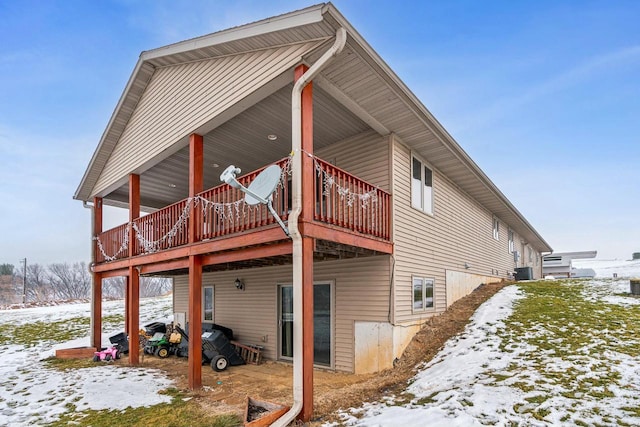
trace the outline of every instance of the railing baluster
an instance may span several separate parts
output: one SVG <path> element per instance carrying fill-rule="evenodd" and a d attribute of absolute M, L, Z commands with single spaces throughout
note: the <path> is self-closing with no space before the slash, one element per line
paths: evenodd
<path fill-rule="evenodd" d="M 325 161 L 315 158 L 321 172 L 314 171 L 313 197 L 314 201 L 314 220 L 344 228 L 368 235 L 388 240 L 390 236 L 391 198 L 389 194 Z M 205 240 L 275 224 L 275 220 L 264 205 L 251 206 L 243 205 L 239 207 L 241 215 L 237 215 L 235 202 L 243 199 L 244 195 L 241 191 L 223 184 L 202 192 L 198 196 L 210 202 L 205 209 L 205 204 L 201 201 L 197 208 L 196 234 L 199 241 Z M 176 233 L 171 242 L 161 239 L 169 233 L 180 218 L 187 204 L 188 199 L 184 199 L 134 221 L 144 240 L 148 242 L 157 242 L 157 250 L 165 250 L 187 244 L 188 236 L 186 222 L 177 227 Z M 117 251 L 122 247 L 126 235 L 127 224 L 123 224 L 103 232 L 98 236 L 106 256 L 99 249 L 96 254 L 96 262 L 104 262 L 115 254 L 115 259 L 128 258 L 128 250 Z M 283 220 L 287 221 L 291 207 L 289 201 L 290 193 L 289 182 L 287 178 L 276 190 L 273 201 L 275 209 L 280 213 Z M 128 244 L 134 246 L 134 254 L 142 254 L 146 252 L 145 244 L 139 242 L 134 233 L 133 241 Z M 251 173 L 237 179 L 247 187 L 263 169 Z M 333 178 L 333 185 L 328 184 L 325 191 L 325 178 L 328 176 Z M 276 163 L 282 167 L 286 166 L 288 160 L 285 158 Z M 342 195 L 338 192 L 338 188 L 349 190 Z M 361 197 L 366 194 L 374 195 L 365 200 Z M 349 200 L 353 201 L 349 207 Z"/>

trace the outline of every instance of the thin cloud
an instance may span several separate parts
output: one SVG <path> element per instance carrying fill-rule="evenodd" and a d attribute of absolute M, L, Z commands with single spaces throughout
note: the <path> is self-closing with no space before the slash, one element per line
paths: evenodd
<path fill-rule="evenodd" d="M 626 48 L 592 58 L 558 75 L 540 83 L 533 85 L 516 96 L 503 98 L 476 115 L 469 117 L 460 124 L 459 131 L 477 130 L 495 122 L 509 115 L 538 100 L 579 85 L 596 77 L 640 60 L 640 45 Z"/>

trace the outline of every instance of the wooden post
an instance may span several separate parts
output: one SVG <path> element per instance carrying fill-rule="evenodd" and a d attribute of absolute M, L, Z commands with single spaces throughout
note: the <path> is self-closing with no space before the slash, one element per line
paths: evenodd
<path fill-rule="evenodd" d="M 308 422 L 311 418 L 313 413 L 313 366 L 314 362 L 313 275 L 313 254 L 314 242 L 313 238 L 303 237 L 303 252 L 302 256 L 303 274 L 303 311 L 300 317 L 302 321 L 303 337 L 303 404 L 302 409 L 298 417 L 304 422 Z M 313 221 L 315 206 L 314 171 L 314 159 L 307 154 L 313 154 L 313 93 L 312 82 L 303 89 L 301 102 L 302 116 L 301 124 L 302 130 L 302 171 L 302 212 L 300 216 L 300 221 L 305 222 Z M 308 68 L 303 64 L 295 68 L 295 80 L 301 77 Z"/>
<path fill-rule="evenodd" d="M 92 289 L 92 337 L 93 339 L 91 345 L 100 351 L 101 347 L 102 325 L 101 321 L 102 315 L 102 277 L 100 273 L 92 273 L 93 284 Z M 93 208 L 93 236 L 97 236 L 102 232 L 103 222 L 102 197 L 94 197 Z M 92 247 L 92 260 L 95 264 L 97 257 L 97 241 L 94 241 Z"/>
<path fill-rule="evenodd" d="M 134 267 L 130 265 L 126 286 L 125 315 L 126 320 L 125 329 L 129 336 L 130 343 L 129 358 L 130 365 L 137 365 L 139 361 L 138 330 L 139 332 L 139 271 Z M 130 226 L 129 231 L 129 257 L 133 257 L 136 253 L 137 244 L 136 235 L 132 225 L 134 220 L 140 216 L 140 176 L 136 174 L 129 174 L 129 222 Z"/>
<path fill-rule="evenodd" d="M 202 387 L 202 326 L 201 322 L 202 318 L 202 260 L 201 256 L 189 256 L 189 313 L 188 318 L 189 328 L 188 332 L 189 336 L 188 347 L 188 380 L 189 388 L 194 389 L 198 389 Z"/>
<path fill-rule="evenodd" d="M 203 136 L 196 134 L 191 134 L 189 141 L 189 150 L 190 154 L 189 163 L 189 197 L 193 198 L 199 193 L 203 191 Z M 189 243 L 191 244 L 197 242 L 197 233 L 200 215 L 198 215 L 199 209 L 194 209 L 194 203 L 191 203 L 189 226 Z"/>
<path fill-rule="evenodd" d="M 129 282 L 129 278 L 128 274 L 125 278 L 124 289 L 125 302 L 124 306 L 125 326 L 124 324 L 125 333 L 128 334 L 129 332 L 129 291 L 130 285 L 129 287 L 130 280 Z"/>
<path fill-rule="evenodd" d="M 130 266 L 129 268 L 128 285 L 128 292 L 129 308 L 128 312 L 129 318 L 129 363 L 132 365 L 139 365 L 139 347 L 138 342 L 139 320 L 139 272 L 136 267 Z"/>
<path fill-rule="evenodd" d="M 189 310 L 188 321 L 189 325 L 188 360 L 188 383 L 190 389 L 198 389 L 202 387 L 202 298 L 202 257 L 191 255 L 189 259 Z M 193 133 L 190 137 L 189 180 L 189 197 L 193 198 L 203 190 L 203 137 Z M 200 218 L 199 211 L 192 202 L 190 210 L 189 231 L 189 244 L 197 242 L 197 232 Z"/>

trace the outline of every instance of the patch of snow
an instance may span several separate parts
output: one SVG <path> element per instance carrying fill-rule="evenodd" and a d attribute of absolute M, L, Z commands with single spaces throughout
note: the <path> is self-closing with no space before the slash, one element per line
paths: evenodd
<path fill-rule="evenodd" d="M 640 260 L 611 260 L 589 259 L 577 259 L 572 261 L 572 265 L 577 268 L 592 268 L 596 273 L 596 278 L 613 278 L 615 274 L 619 278 L 629 278 L 640 277 Z"/>
<path fill-rule="evenodd" d="M 46 330 L 43 334 L 43 341 L 29 348 L 12 344 L 0 346 L 0 417 L 3 425 L 20 426 L 39 425 L 54 421 L 62 414 L 68 411 L 67 405 L 76 405 L 78 410 L 124 409 L 128 407 L 150 406 L 170 401 L 171 397 L 157 393 L 173 385 L 172 381 L 159 371 L 145 368 L 121 367 L 98 362 L 95 367 L 67 371 L 63 373 L 57 370 L 46 368 L 41 360 L 54 354 L 55 349 L 87 346 L 90 340 L 88 336 L 61 343 L 51 344 L 46 338 Z M 0 310 L 0 323 L 17 326 L 40 321 L 49 323 L 80 317 L 88 317 L 90 313 L 89 303 L 67 304 L 52 307 L 40 307 L 6 310 Z M 141 325 L 156 320 L 170 320 L 172 301 L 171 296 L 141 300 Z M 109 301 L 103 303 L 103 316 L 124 313 L 124 301 Z M 123 324 L 116 330 L 103 333 L 103 344 L 108 345 L 108 337 L 122 330 Z"/>
<path fill-rule="evenodd" d="M 558 325 L 542 322 L 530 328 L 523 336 L 507 335 L 504 322 L 513 312 L 514 301 L 527 297 L 517 286 L 510 286 L 502 290 L 478 309 L 463 333 L 449 340 L 441 351 L 429 362 L 417 367 L 419 371 L 410 382 L 405 391 L 414 396 L 409 403 L 392 398 L 366 403 L 361 407 L 338 412 L 343 425 L 377 427 L 430 425 L 446 427 L 451 426 L 511 425 L 534 426 L 575 425 L 578 421 L 588 425 L 610 425 L 618 420 L 629 425 L 640 425 L 640 417 L 631 415 L 621 408 L 636 408 L 640 403 L 640 359 L 611 349 L 601 350 L 615 332 L 606 329 L 590 332 L 593 336 L 588 344 L 565 355 L 566 343 L 549 329 Z M 609 304 L 631 304 L 632 299 L 617 295 L 628 281 L 594 280 L 585 285 L 584 296 L 594 301 L 605 301 Z M 566 372 L 575 372 L 576 381 L 593 384 L 587 393 L 555 378 Z M 533 339 L 556 343 L 556 348 L 538 348 L 528 343 Z M 577 326 L 569 320 L 566 325 L 560 326 L 566 331 Z M 613 372 L 617 378 L 614 382 L 610 379 Z M 626 343 L 620 342 L 621 349 Z M 598 384 L 607 384 L 606 388 Z"/>

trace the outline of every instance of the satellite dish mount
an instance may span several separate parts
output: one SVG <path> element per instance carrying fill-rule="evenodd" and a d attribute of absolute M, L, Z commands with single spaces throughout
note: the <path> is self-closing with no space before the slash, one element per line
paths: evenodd
<path fill-rule="evenodd" d="M 240 190 L 245 193 L 245 202 L 249 205 L 265 204 L 270 212 L 276 220 L 287 236 L 289 236 L 289 231 L 273 207 L 272 203 L 273 199 L 273 193 L 277 187 L 280 180 L 281 172 L 281 168 L 276 165 L 267 166 L 251 183 L 249 187 L 245 187 L 237 181 L 236 175 L 241 173 L 241 169 L 231 165 L 223 171 L 219 179 L 232 187 Z"/>

